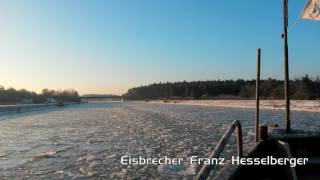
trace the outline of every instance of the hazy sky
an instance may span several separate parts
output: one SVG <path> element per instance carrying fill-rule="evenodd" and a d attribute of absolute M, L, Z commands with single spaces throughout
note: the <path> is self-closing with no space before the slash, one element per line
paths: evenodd
<path fill-rule="evenodd" d="M 191 80 L 234 79 L 240 78 L 251 79 L 255 78 L 256 48 L 262 47 L 262 77 L 283 78 L 283 62 L 281 33 L 282 29 L 282 0 L 247 0 L 237 1 L 215 0 L 62 0 L 0 0 L 0 84 L 6 87 L 24 88 L 39 91 L 44 87 L 53 89 L 74 88 L 82 94 L 87 93 L 109 93 L 120 94 L 126 92 L 128 88 L 155 82 Z M 290 0 L 289 4 L 290 22 L 289 36 L 290 72 L 292 78 L 301 76 L 307 73 L 313 76 L 320 75 L 320 58 L 319 54 L 320 30 L 320 22 L 313 21 L 299 20 L 299 15 L 305 5 L 306 0 Z"/>

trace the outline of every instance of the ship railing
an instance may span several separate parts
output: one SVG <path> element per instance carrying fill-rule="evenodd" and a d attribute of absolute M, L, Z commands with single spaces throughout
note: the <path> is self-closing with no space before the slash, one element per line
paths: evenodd
<path fill-rule="evenodd" d="M 243 152 L 242 133 L 242 129 L 240 121 L 236 120 L 230 125 L 230 126 L 219 141 L 217 145 L 214 150 L 213 150 L 209 156 L 210 159 L 214 158 L 218 158 L 223 151 L 226 145 L 236 128 L 237 130 L 237 138 L 236 136 L 237 142 L 237 150 L 238 156 L 243 157 Z M 203 165 L 196 177 L 197 180 L 200 180 L 207 179 L 210 174 L 210 173 L 214 167 L 213 163 L 209 165 Z"/>

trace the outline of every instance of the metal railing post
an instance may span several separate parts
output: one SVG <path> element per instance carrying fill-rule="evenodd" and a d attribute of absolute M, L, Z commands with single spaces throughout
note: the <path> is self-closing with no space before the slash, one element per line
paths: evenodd
<path fill-rule="evenodd" d="M 238 156 L 242 157 L 243 155 L 243 149 L 242 134 L 242 129 L 241 124 L 238 120 L 237 127 L 237 148 Z"/>
<path fill-rule="evenodd" d="M 242 129 L 240 121 L 236 120 L 230 125 L 230 126 L 219 141 L 217 145 L 208 158 L 210 159 L 214 158 L 218 158 L 223 151 L 225 146 L 227 142 L 230 138 L 232 134 L 235 130 L 237 127 L 237 148 L 238 154 L 241 158 L 243 155 L 243 150 L 242 133 Z M 197 180 L 207 179 L 210 174 L 210 173 L 214 166 L 215 165 L 211 164 L 209 165 L 203 165 L 196 177 Z"/>

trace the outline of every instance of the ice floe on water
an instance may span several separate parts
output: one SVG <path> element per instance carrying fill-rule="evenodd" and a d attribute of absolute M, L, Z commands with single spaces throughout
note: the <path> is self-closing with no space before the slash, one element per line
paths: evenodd
<path fill-rule="evenodd" d="M 63 108 L 59 110 L 46 110 L 16 115 L 8 115 L 1 117 L 0 126 L 0 176 L 7 179 L 14 179 L 18 177 L 23 177 L 33 179 L 58 179 L 62 178 L 69 179 L 80 178 L 87 179 L 93 178 L 100 179 L 147 179 L 151 178 L 174 179 L 180 178 L 193 179 L 201 166 L 189 163 L 192 156 L 207 157 L 232 121 L 237 120 L 242 122 L 245 148 L 247 152 L 254 138 L 254 111 L 249 109 L 239 109 L 219 107 L 185 106 L 177 104 L 150 104 L 142 102 L 107 102 L 80 105 Z M 185 159 L 181 164 L 141 165 L 125 165 L 120 163 L 123 156 L 152 158 L 160 158 L 165 156 L 173 158 L 177 157 Z M 319 130 L 319 123 L 320 113 L 302 112 L 292 112 L 292 123 L 294 128 Z M 268 110 L 262 110 L 261 115 L 262 123 L 278 123 L 281 127 L 283 115 L 282 111 Z M 235 153 L 235 138 L 228 143 L 222 156 L 228 158 Z M 221 168 L 214 171 L 219 172 Z"/>

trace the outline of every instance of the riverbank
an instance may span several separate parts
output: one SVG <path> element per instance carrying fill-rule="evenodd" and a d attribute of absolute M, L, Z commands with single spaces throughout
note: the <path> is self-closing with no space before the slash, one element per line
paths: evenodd
<path fill-rule="evenodd" d="M 224 107 L 245 108 L 255 108 L 256 104 L 255 105 L 255 100 L 152 100 L 147 103 L 154 103 L 175 104 L 192 105 L 207 106 Z M 301 111 L 320 112 L 320 100 L 292 100 L 291 103 L 291 110 L 294 111 Z M 285 101 L 283 100 L 261 100 L 260 103 L 260 108 L 263 109 L 284 110 L 285 106 Z"/>
<path fill-rule="evenodd" d="M 8 105 L 0 105 L 0 113 L 5 112 L 19 112 L 25 110 L 40 108 L 55 106 L 57 106 L 57 103 L 48 103 L 44 104 L 24 104 Z M 64 105 L 68 105 L 79 104 L 78 102 L 64 102 Z M 85 103 L 83 102 L 82 102 L 80 103 Z"/>

